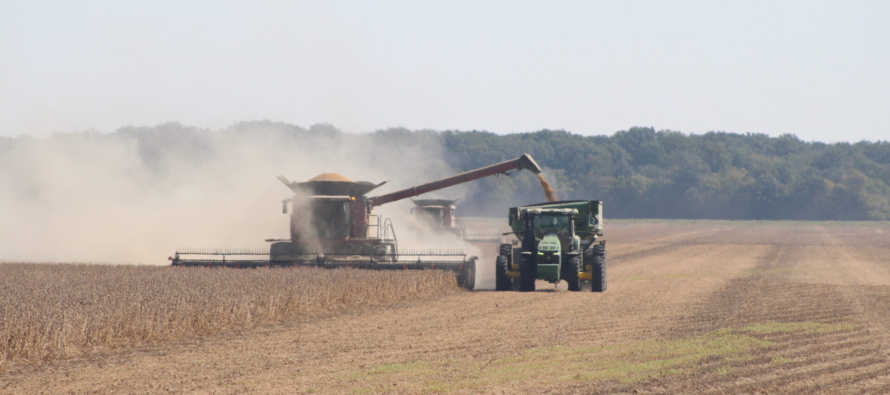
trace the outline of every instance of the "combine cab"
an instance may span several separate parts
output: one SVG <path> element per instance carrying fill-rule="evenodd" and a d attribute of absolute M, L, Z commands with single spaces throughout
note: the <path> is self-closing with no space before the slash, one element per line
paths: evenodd
<path fill-rule="evenodd" d="M 329 268 L 341 268 L 345 267 L 384 270 L 432 269 L 455 271 L 459 285 L 472 289 L 475 279 L 475 262 L 477 258 L 459 250 L 403 250 L 399 248 L 394 227 L 391 221 L 374 214 L 374 207 L 492 175 L 504 174 L 523 169 L 539 174 L 542 170 L 529 155 L 525 154 L 517 159 L 504 162 L 395 192 L 368 198 L 367 193 L 385 184 L 351 180 L 335 173 L 325 173 L 304 182 L 292 182 L 279 175 L 280 179 L 295 195 L 283 201 L 283 212 L 287 213 L 290 205 L 290 240 L 266 240 L 272 243 L 269 250 L 213 250 L 203 249 L 179 250 L 171 259 L 174 266 L 237 267 L 294 266 L 315 266 Z"/>
<path fill-rule="evenodd" d="M 496 262 L 496 290 L 535 291 L 535 280 L 543 280 L 556 284 L 563 280 L 567 282 L 569 291 L 579 291 L 585 288 L 594 292 L 604 292 L 606 288 L 606 264 L 605 241 L 598 238 L 603 235 L 602 201 L 560 201 L 510 208 L 509 221 L 513 233 L 520 241 L 519 248 L 509 244 L 501 244 Z"/>

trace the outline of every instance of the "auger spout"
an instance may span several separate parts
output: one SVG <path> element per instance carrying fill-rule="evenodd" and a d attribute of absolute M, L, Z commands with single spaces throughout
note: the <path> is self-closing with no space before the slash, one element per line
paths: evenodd
<path fill-rule="evenodd" d="M 369 198 L 371 206 L 377 206 L 445 188 L 496 174 L 506 174 L 510 171 L 515 170 L 527 170 L 537 174 L 543 171 L 530 155 L 526 153 L 514 160 L 507 161 L 470 171 L 428 183 L 408 188 L 402 190 L 379 196 Z"/>

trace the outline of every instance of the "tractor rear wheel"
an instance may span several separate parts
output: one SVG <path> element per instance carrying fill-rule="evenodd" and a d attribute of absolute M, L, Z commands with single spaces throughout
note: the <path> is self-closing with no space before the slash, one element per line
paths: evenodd
<path fill-rule="evenodd" d="M 511 279 L 507 275 L 506 271 L 510 264 L 509 260 L 509 256 L 505 255 L 499 255 L 496 259 L 496 269 L 495 273 L 496 277 L 496 291 L 507 291 L 512 290 Z"/>
<path fill-rule="evenodd" d="M 535 258 L 529 255 L 523 255 L 520 264 L 520 276 L 519 283 L 520 281 L 519 290 L 521 292 L 530 292 L 535 291 L 535 282 L 537 275 L 537 262 Z"/>
<path fill-rule="evenodd" d="M 592 265 L 593 270 L 591 284 L 591 290 L 594 292 L 603 292 L 607 289 L 606 266 L 606 257 L 605 242 L 595 245 L 594 247 Z"/>
<path fill-rule="evenodd" d="M 581 260 L 581 255 L 570 255 L 567 260 L 565 265 L 563 266 L 562 277 L 568 284 L 568 291 L 576 292 L 581 290 L 579 278 L 579 272 Z"/>
<path fill-rule="evenodd" d="M 499 255 L 511 255 L 512 253 L 512 245 L 508 243 L 503 243 L 499 245 Z"/>

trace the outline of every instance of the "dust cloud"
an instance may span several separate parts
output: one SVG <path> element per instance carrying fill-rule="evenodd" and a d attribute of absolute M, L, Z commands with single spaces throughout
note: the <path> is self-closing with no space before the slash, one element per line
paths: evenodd
<path fill-rule="evenodd" d="M 444 161 L 440 142 L 435 135 L 419 135 L 406 140 L 404 131 L 368 134 L 345 134 L 328 125 L 315 125 L 307 130 L 290 124 L 263 122 L 238 123 L 218 132 L 171 123 L 152 127 L 129 127 L 107 134 L 94 132 L 62 133 L 39 139 L 26 136 L 0 140 L 0 261 L 168 264 L 167 257 L 179 248 L 194 247 L 225 248 L 268 248 L 265 238 L 289 239 L 289 216 L 281 213 L 281 202 L 294 194 L 275 177 L 280 174 L 294 181 L 305 181 L 318 174 L 335 171 L 355 180 L 389 183 L 370 193 L 375 196 L 457 173 Z M 411 230 L 409 208 L 394 203 L 385 214 L 394 220 L 402 248 L 441 248 L 441 243 Z M 453 198 L 460 198 L 466 190 L 459 186 L 446 189 Z M 446 241 L 445 249 L 458 244 Z"/>
<path fill-rule="evenodd" d="M 287 207 L 285 211 L 289 214 L 300 213 L 295 216 L 288 215 L 289 227 L 289 236 L 291 240 L 300 245 L 300 248 L 306 251 L 322 251 L 323 249 L 321 241 L 314 225 L 315 217 L 309 200 L 305 198 L 306 194 L 295 193 L 294 197 L 290 200 L 283 202 Z"/>

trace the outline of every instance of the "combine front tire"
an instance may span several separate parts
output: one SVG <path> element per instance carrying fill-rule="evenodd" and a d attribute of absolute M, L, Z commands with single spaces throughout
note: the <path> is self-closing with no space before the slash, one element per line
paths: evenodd
<path fill-rule="evenodd" d="M 496 279 L 496 291 L 508 291 L 512 289 L 511 279 L 507 275 L 506 271 L 510 264 L 509 260 L 509 256 L 505 255 L 499 255 L 496 259 L 496 269 L 495 273 Z"/>

